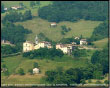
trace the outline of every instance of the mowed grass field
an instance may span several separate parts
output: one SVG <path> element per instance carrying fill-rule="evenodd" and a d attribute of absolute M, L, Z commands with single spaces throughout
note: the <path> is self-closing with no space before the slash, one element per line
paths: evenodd
<path fill-rule="evenodd" d="M 32 13 L 33 16 L 37 16 L 37 12 L 39 7 L 47 6 L 48 5 L 52 3 L 52 1 L 40 1 L 40 6 L 37 6 L 37 5 L 32 8 L 30 6 L 30 1 L 7 1 L 2 1 L 5 7 L 9 8 L 13 6 L 19 6 L 19 2 L 20 4 L 22 2 L 23 4 L 26 8 L 23 10 L 16 10 L 23 13 L 25 12 L 25 11 L 30 9 Z M 6 14 L 4 13 L 1 15 L 4 16 Z"/>
<path fill-rule="evenodd" d="M 64 70 L 71 68 L 73 68 L 84 67 L 88 65 L 88 60 L 83 58 L 78 59 L 70 57 L 71 56 L 65 56 L 61 58 L 56 58 L 56 60 L 52 60 L 44 59 L 43 60 L 37 59 L 32 59 L 24 58 L 20 55 L 16 56 L 15 56 L 8 58 L 10 57 L 4 58 L 2 58 L 4 62 L 2 62 L 2 64 L 6 64 L 7 68 L 8 67 L 9 71 L 11 74 L 6 80 L 5 77 L 7 76 L 2 75 L 1 82 L 2 80 L 2 83 L 18 84 L 32 84 L 36 83 L 40 84 L 41 83 L 45 83 L 45 81 L 41 78 L 45 76 L 45 72 L 48 70 L 53 70 L 57 68 L 58 67 L 63 67 Z M 36 62 L 37 62 L 39 66 L 39 68 L 41 72 L 40 74 L 33 75 L 29 75 L 28 73 L 28 69 L 33 69 L 33 63 Z M 15 73 L 17 73 L 19 68 L 23 68 L 25 73 L 27 74 L 23 76 L 17 75 Z M 14 74 L 13 73 L 14 71 Z"/>
<path fill-rule="evenodd" d="M 105 47 L 108 43 L 108 38 L 104 38 L 104 39 L 93 42 L 94 44 L 97 48 L 101 48 Z"/>
<path fill-rule="evenodd" d="M 33 42 L 35 38 L 35 36 L 42 32 L 43 34 L 44 32 L 45 36 L 54 41 L 58 41 L 62 39 L 64 36 L 65 38 L 68 37 L 77 36 L 84 35 L 82 36 L 86 38 L 91 36 L 94 29 L 96 27 L 102 22 L 100 21 L 89 21 L 81 20 L 77 22 L 73 23 L 75 22 L 70 22 L 66 21 L 58 23 L 57 26 L 58 27 L 50 27 L 51 22 L 49 22 L 46 20 L 41 19 L 37 17 L 35 18 L 34 19 L 23 22 L 18 22 L 16 23 L 17 25 L 20 24 L 24 26 L 26 28 L 30 30 L 32 30 L 33 33 L 32 33 L 27 36 L 27 40 L 31 41 Z M 68 29 L 69 26 L 72 30 L 68 32 L 64 35 L 61 34 L 62 29 L 61 28 L 62 25 L 66 25 Z"/>

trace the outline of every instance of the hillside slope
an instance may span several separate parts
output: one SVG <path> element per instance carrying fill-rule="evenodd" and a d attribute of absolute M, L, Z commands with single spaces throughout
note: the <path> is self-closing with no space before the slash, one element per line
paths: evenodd
<path fill-rule="evenodd" d="M 57 26 L 58 27 L 52 28 L 54 27 L 50 27 L 50 22 L 47 21 L 39 18 L 34 18 L 34 19 L 23 22 L 18 22 L 15 24 L 20 24 L 24 26 L 24 27 L 30 29 L 28 30 L 32 30 L 33 33 L 32 33 L 27 36 L 27 40 L 32 41 L 34 41 L 35 36 L 40 33 L 41 33 L 41 32 L 45 34 L 45 36 L 46 36 L 50 39 L 56 41 L 58 41 L 64 37 L 68 37 L 77 36 L 83 35 L 83 37 L 89 37 L 91 36 L 94 29 L 96 27 L 102 22 L 100 21 L 89 21 L 81 20 L 77 22 L 73 23 L 74 22 L 69 22 L 67 21 L 58 23 Z M 66 25 L 68 29 L 69 26 L 72 30 L 66 33 L 66 35 L 62 35 L 61 32 L 62 29 L 61 28 L 62 25 Z"/>

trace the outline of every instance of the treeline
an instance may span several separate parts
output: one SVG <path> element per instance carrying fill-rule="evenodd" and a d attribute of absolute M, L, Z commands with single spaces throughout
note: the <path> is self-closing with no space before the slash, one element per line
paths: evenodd
<path fill-rule="evenodd" d="M 17 46 L 3 45 L 1 47 L 1 53 L 2 55 L 6 55 L 16 53 L 20 50 L 19 49 Z"/>
<path fill-rule="evenodd" d="M 95 28 L 92 35 L 90 39 L 92 40 L 90 41 L 94 41 L 99 40 L 105 38 L 109 37 L 108 36 L 108 21 L 104 21 L 104 22 L 99 25 L 99 26 Z"/>
<path fill-rule="evenodd" d="M 26 10 L 24 13 L 24 14 L 20 12 L 14 11 L 10 11 L 8 14 L 7 12 L 4 18 L 3 17 L 2 23 L 4 24 L 8 21 L 13 23 L 14 22 L 21 22 L 27 20 L 31 20 L 32 18 L 31 10 Z"/>
<path fill-rule="evenodd" d="M 31 59 L 38 58 L 42 59 L 45 58 L 54 59 L 54 57 L 62 57 L 64 55 L 62 51 L 60 50 L 58 50 L 54 48 L 49 48 L 51 49 L 45 48 L 42 48 L 28 52 L 25 52 L 23 53 L 23 57 L 27 57 Z"/>
<path fill-rule="evenodd" d="M 86 80 L 96 79 L 100 79 L 99 80 L 104 78 L 103 75 L 103 73 L 99 70 L 101 70 L 100 66 L 102 65 L 96 65 L 90 64 L 86 67 L 76 68 L 72 68 L 65 70 L 60 67 L 59 67 L 55 70 L 46 71 L 45 74 L 46 75 L 46 79 L 45 80 L 50 83 L 57 84 L 68 84 L 66 85 L 70 86 L 70 84 L 86 84 Z"/>
<path fill-rule="evenodd" d="M 99 21 L 103 21 L 107 19 L 108 15 L 108 1 L 89 1 L 91 2 L 86 1 L 82 2 L 84 1 L 63 1 L 65 2 L 59 1 L 60 2 L 53 1 L 53 4 L 51 5 L 45 6 L 41 8 L 39 8 L 38 13 L 39 17 L 42 17 L 40 18 L 45 19 L 51 22 L 69 21 L 73 21 L 72 22 L 82 19 L 88 20 Z"/>
<path fill-rule="evenodd" d="M 26 34 L 28 34 L 32 32 L 30 31 L 29 30 L 24 28 L 23 26 L 19 25 L 14 25 L 14 24 L 10 22 L 6 22 L 2 28 L 1 31 L 1 40 L 7 40 L 11 42 L 11 43 L 16 45 L 20 47 L 18 48 L 23 48 L 21 47 L 22 45 L 22 44 L 26 39 L 25 40 Z"/>
<path fill-rule="evenodd" d="M 1 5 L 1 13 L 4 13 L 5 12 L 4 8 L 4 4 L 2 2 Z"/>
<path fill-rule="evenodd" d="M 108 51 L 108 46 L 101 51 L 96 51 L 91 58 L 91 61 L 94 65 L 99 64 L 102 66 L 100 68 L 102 69 L 103 73 L 104 74 L 109 72 L 109 59 L 108 54 L 109 56 Z"/>

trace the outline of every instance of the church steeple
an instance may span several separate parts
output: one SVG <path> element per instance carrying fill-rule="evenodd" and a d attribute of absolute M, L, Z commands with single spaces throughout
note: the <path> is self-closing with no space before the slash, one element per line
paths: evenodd
<path fill-rule="evenodd" d="M 36 34 L 35 40 L 35 44 L 38 44 L 38 38 Z"/>

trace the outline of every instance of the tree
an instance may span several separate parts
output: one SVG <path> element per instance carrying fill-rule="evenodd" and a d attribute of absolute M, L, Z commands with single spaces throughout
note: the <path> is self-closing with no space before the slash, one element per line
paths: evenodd
<path fill-rule="evenodd" d="M 105 84 L 109 84 L 109 81 L 107 80 L 104 81 Z"/>
<path fill-rule="evenodd" d="M 36 62 L 34 62 L 33 66 L 34 68 L 38 68 L 38 63 Z"/>
<path fill-rule="evenodd" d="M 24 5 L 21 1 L 19 4 L 22 8 Z"/>
<path fill-rule="evenodd" d="M 4 65 L 3 63 L 2 68 L 7 68 L 5 64 Z"/>
<path fill-rule="evenodd" d="M 31 10 L 26 10 L 26 12 L 24 14 L 24 20 L 31 20 L 32 18 Z"/>
<path fill-rule="evenodd" d="M 36 5 L 40 6 L 40 1 L 36 1 Z"/>
<path fill-rule="evenodd" d="M 4 73 L 5 76 L 9 76 L 9 73 L 8 68 Z"/>
<path fill-rule="evenodd" d="M 35 1 L 30 1 L 30 7 L 36 6 L 35 5 Z"/>
<path fill-rule="evenodd" d="M 31 69 L 28 70 L 28 71 L 30 74 L 31 76 L 33 74 L 33 70 Z"/>
<path fill-rule="evenodd" d="M 4 10 L 4 5 L 5 4 L 1 3 L 1 13 L 2 13 L 6 12 Z"/>
<path fill-rule="evenodd" d="M 103 74 L 103 72 L 101 71 L 94 71 L 93 74 L 94 79 L 101 79 L 101 78 Z"/>
<path fill-rule="evenodd" d="M 18 74 L 23 75 L 25 75 L 24 71 L 21 67 L 18 71 Z"/>

